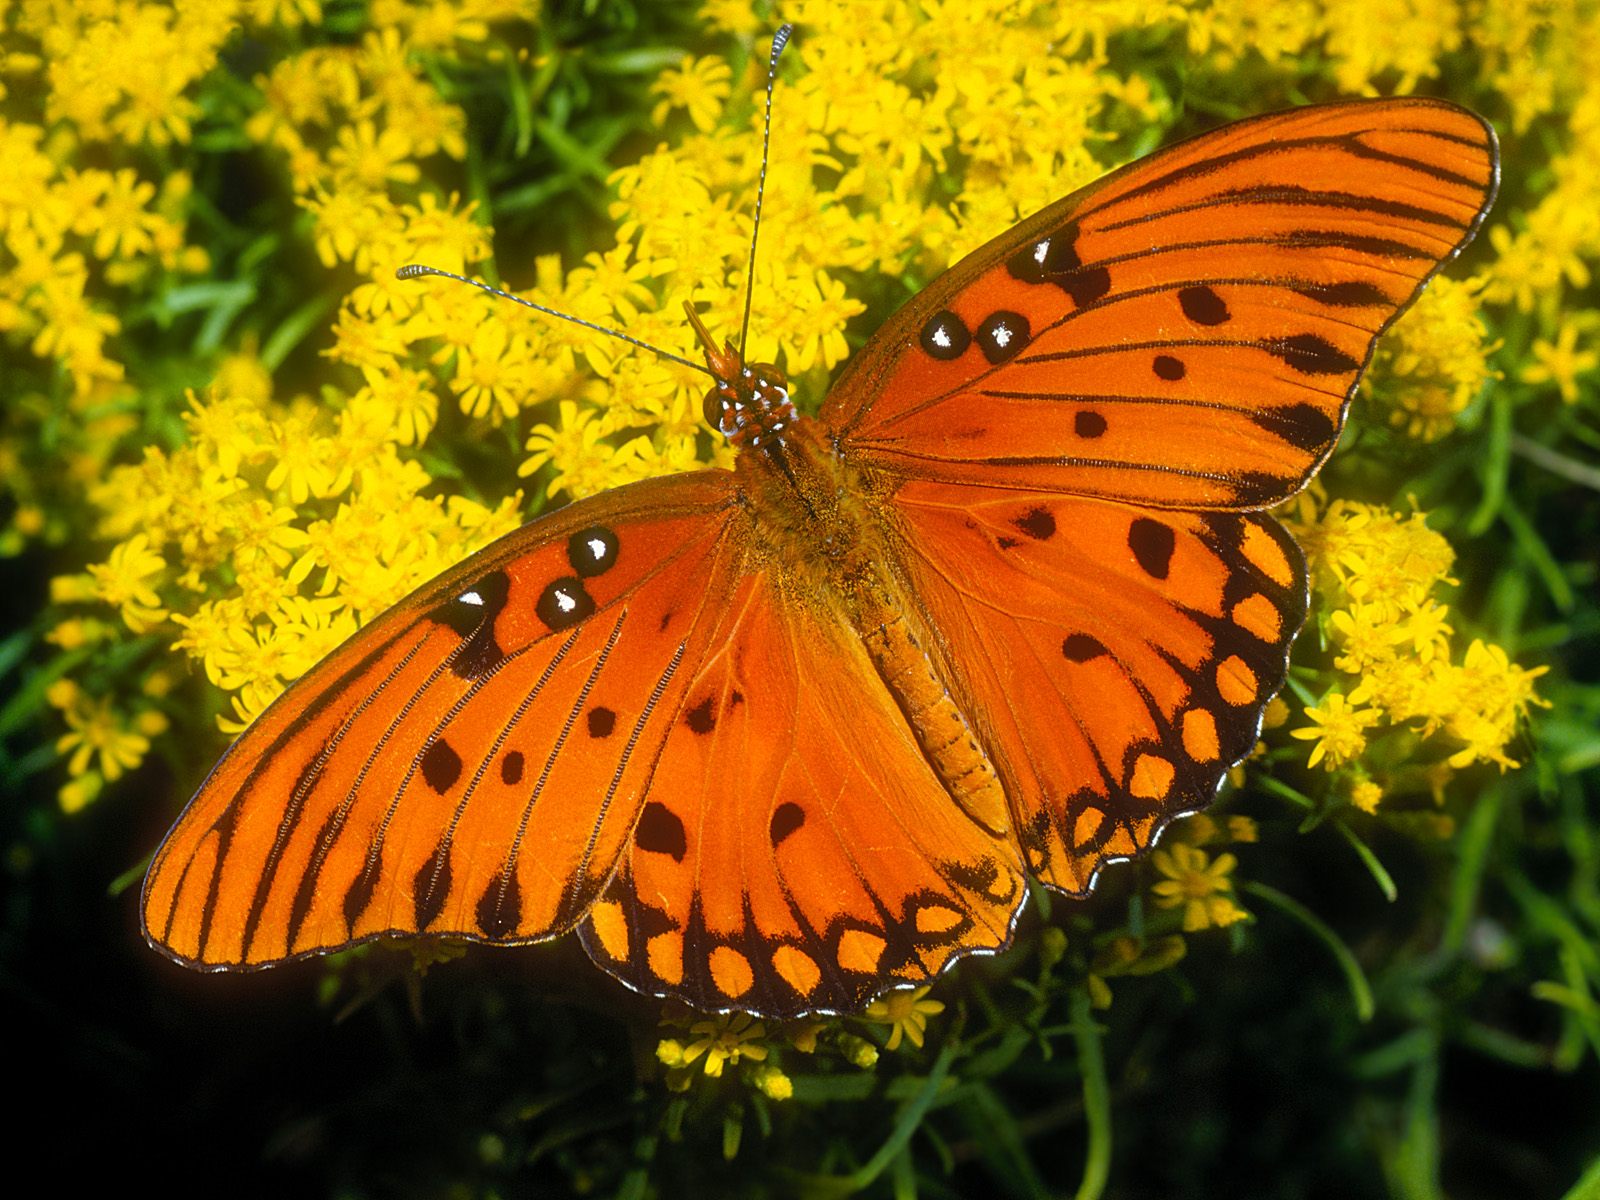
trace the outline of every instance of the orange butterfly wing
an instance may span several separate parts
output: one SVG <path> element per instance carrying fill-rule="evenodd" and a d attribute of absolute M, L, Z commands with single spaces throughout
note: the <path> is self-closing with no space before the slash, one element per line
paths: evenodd
<path fill-rule="evenodd" d="M 1051 886 L 1081 895 L 1103 862 L 1143 850 L 1172 816 L 1205 806 L 1228 768 L 1253 747 L 1265 703 L 1283 683 L 1289 647 L 1306 613 L 1306 573 L 1297 546 L 1271 518 L 1248 511 L 1293 495 L 1330 453 L 1375 338 L 1474 234 L 1491 201 L 1498 174 L 1493 133 L 1476 115 L 1437 100 L 1391 100 L 1329 105 L 1245 120 L 1154 154 L 1055 204 L 962 261 L 903 308 L 846 371 L 822 415 L 863 473 L 891 480 L 888 513 L 907 593 L 939 632 L 956 701 L 969 714 L 1005 786 L 1026 865 Z"/>
<path fill-rule="evenodd" d="M 575 925 L 608 880 L 635 821 L 665 735 L 660 714 L 677 708 L 706 640 L 705 608 L 738 567 L 741 543 L 731 475 L 706 472 L 639 484 L 576 504 L 502 539 L 427 585 L 364 629 L 285 692 L 228 751 L 188 807 L 152 862 L 141 899 L 144 927 L 152 942 L 183 963 L 214 968 L 260 965 L 385 934 L 446 934 L 505 943 L 538 940 Z"/>
<path fill-rule="evenodd" d="M 1405 99 L 1316 106 L 1245 120 L 1151 154 L 1051 206 L 975 252 L 905 305 L 850 364 L 820 414 L 865 466 L 919 477 L 1104 497 L 1165 506 L 1256 508 L 1276 503 L 1297 491 L 1334 448 L 1347 404 L 1378 335 L 1472 236 L 1486 212 L 1497 182 L 1494 134 L 1478 116 L 1440 100 Z"/>
<path fill-rule="evenodd" d="M 729 599 L 716 646 L 689 683 L 686 704 L 661 759 L 654 788 L 617 875 L 580 930 L 591 957 L 638 991 L 677 996 L 702 1009 L 738 1008 L 768 1016 L 857 1009 L 890 984 L 930 980 L 957 954 L 1004 945 L 1023 895 L 1020 861 L 1006 828 L 987 829 L 952 802 L 844 613 L 787 591 L 771 573 L 746 575 Z"/>
<path fill-rule="evenodd" d="M 1209 803 L 1225 770 L 1254 746 L 1264 704 L 1284 682 L 1288 649 L 1306 614 L 1305 566 L 1297 547 L 1276 522 L 1262 514 L 1165 510 L 1089 498 L 911 480 L 894 497 L 905 567 L 913 591 L 949 646 L 953 689 L 963 709 L 980 715 L 978 727 L 1006 789 L 1027 867 L 1047 884 L 1076 895 L 1087 892 L 1101 863 L 1144 850 L 1172 817 Z"/>

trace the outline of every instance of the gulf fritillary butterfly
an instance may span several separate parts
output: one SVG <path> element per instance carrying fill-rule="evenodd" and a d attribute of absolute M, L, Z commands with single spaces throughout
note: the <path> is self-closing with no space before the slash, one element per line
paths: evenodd
<path fill-rule="evenodd" d="M 568 505 L 477 553 L 371 623 L 286 692 L 225 754 L 155 856 L 141 898 L 146 937 L 174 960 L 205 970 L 253 968 L 393 934 L 530 944 L 576 928 L 592 960 L 637 991 L 776 1017 L 857 1009 L 885 989 L 930 980 L 960 956 L 1004 947 L 1024 898 L 1026 873 L 1072 897 L 1087 894 L 1101 865 L 1145 850 L 1172 818 L 1206 805 L 1227 768 L 1250 750 L 1308 606 L 1305 566 L 1294 541 L 1264 510 L 1299 491 L 1330 453 L 1375 339 L 1477 231 L 1498 182 L 1494 132 L 1476 115 L 1442 101 L 1398 98 L 1308 107 L 1235 123 L 1155 153 L 1050 206 L 962 260 L 902 308 L 853 358 L 814 419 L 799 415 L 775 366 L 747 364 L 693 321 L 716 385 L 706 399 L 709 422 L 739 448 L 735 467 L 644 481 Z"/>

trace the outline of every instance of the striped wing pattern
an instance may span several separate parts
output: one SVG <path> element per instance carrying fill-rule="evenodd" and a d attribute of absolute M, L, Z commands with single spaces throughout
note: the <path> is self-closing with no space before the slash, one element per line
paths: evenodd
<path fill-rule="evenodd" d="M 1446 102 L 1417 99 L 1349 103 L 1299 109 L 1240 122 L 1162 150 L 1053 205 L 968 257 L 907 304 L 854 360 L 821 414 L 865 464 L 897 475 L 1093 496 L 1171 507 L 1260 508 L 1297 492 L 1331 452 L 1375 339 L 1474 234 L 1498 181 L 1494 134 L 1481 118 Z"/>
<path fill-rule="evenodd" d="M 145 928 L 154 945 L 186 964 L 216 969 L 262 965 L 383 935 L 434 934 L 501 942 L 535 941 L 575 925 L 608 879 L 633 827 L 663 739 L 661 712 L 677 705 L 710 629 L 702 614 L 719 585 L 737 569 L 730 476 L 712 472 L 650 482 L 573 505 L 501 540 L 429 584 L 363 630 L 280 697 L 229 750 L 188 807 L 152 862 L 141 901 Z"/>

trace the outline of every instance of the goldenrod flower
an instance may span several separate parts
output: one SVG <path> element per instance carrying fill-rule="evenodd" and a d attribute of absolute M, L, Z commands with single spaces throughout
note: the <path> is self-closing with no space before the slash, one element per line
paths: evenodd
<path fill-rule="evenodd" d="M 1292 730 L 1291 737 L 1316 741 L 1308 760 L 1308 766 L 1314 766 L 1326 759 L 1330 770 L 1356 758 L 1366 748 L 1366 732 L 1381 720 L 1381 713 L 1374 709 L 1353 707 L 1348 697 L 1339 692 L 1330 692 L 1320 706 L 1307 707 L 1306 715 L 1313 723 L 1312 727 Z"/>
<path fill-rule="evenodd" d="M 56 752 L 69 757 L 68 772 L 75 776 L 84 774 L 95 760 L 97 772 L 106 780 L 114 780 L 141 763 L 150 746 L 148 738 L 128 728 L 124 719 L 107 698 L 93 699 L 80 697 L 62 713 L 70 731 L 57 738 Z"/>
<path fill-rule="evenodd" d="M 1536 361 L 1523 369 L 1520 375 L 1522 381 L 1531 385 L 1554 384 L 1563 401 L 1569 405 L 1578 400 L 1578 377 L 1592 373 L 1600 364 L 1600 350 L 1593 349 L 1594 330 L 1592 324 L 1588 331 L 1590 347 L 1579 351 L 1576 344 L 1580 334 L 1578 322 L 1570 317 L 1562 321 L 1555 342 L 1537 338 L 1530 350 Z"/>
<path fill-rule="evenodd" d="M 1188 932 L 1226 926 L 1247 918 L 1248 914 L 1234 902 L 1231 874 L 1237 864 L 1237 858 L 1231 853 L 1220 854 L 1213 862 L 1199 847 L 1175 844 L 1157 849 L 1152 856 L 1153 865 L 1165 878 L 1153 885 L 1151 891 L 1159 908 L 1183 908 L 1183 929 Z"/>
<path fill-rule="evenodd" d="M 689 1032 L 694 1039 L 682 1048 L 681 1065 L 688 1066 L 702 1059 L 705 1074 L 714 1077 L 722 1075 L 725 1067 L 747 1059 L 757 1062 L 765 1061 L 769 1049 L 762 1040 L 765 1032 L 763 1024 L 744 1012 L 717 1016 L 691 1024 Z"/>
<path fill-rule="evenodd" d="M 135 633 L 146 632 L 166 615 L 161 600 L 151 581 L 152 577 L 164 571 L 166 564 L 162 556 L 152 549 L 147 535 L 141 533 L 116 546 L 104 564 L 89 565 L 88 572 L 95 580 L 97 596 L 106 603 L 119 609 L 126 624 Z"/>
<path fill-rule="evenodd" d="M 652 85 L 653 92 L 664 97 L 653 109 L 650 119 L 659 126 L 672 109 L 686 109 L 696 128 L 705 134 L 713 128 L 730 93 L 731 69 L 722 57 L 689 58 L 681 68 L 670 68 L 662 73 Z"/>
<path fill-rule="evenodd" d="M 931 987 L 925 987 L 892 991 L 870 1004 L 863 1014 L 866 1020 L 891 1026 L 885 1049 L 896 1050 L 904 1039 L 919 1049 L 923 1046 L 928 1017 L 943 1012 L 945 1007 L 942 1002 L 925 999 Z"/>

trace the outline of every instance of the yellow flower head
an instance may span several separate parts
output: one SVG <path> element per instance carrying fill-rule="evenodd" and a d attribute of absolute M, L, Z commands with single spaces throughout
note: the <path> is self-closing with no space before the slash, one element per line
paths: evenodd
<path fill-rule="evenodd" d="M 864 1014 L 866 1020 L 890 1026 L 886 1050 L 897 1050 L 903 1038 L 919 1049 L 923 1046 L 928 1017 L 943 1012 L 945 1007 L 942 1002 L 925 999 L 931 988 L 926 986 L 914 989 L 901 989 L 890 992 L 868 1006 Z"/>
<path fill-rule="evenodd" d="M 1221 854 L 1214 861 L 1200 848 L 1180 843 L 1157 849 L 1152 856 L 1153 866 L 1164 878 L 1152 886 L 1156 906 L 1168 909 L 1183 908 L 1183 930 L 1190 932 L 1229 925 L 1246 918 L 1248 914 L 1234 902 L 1231 875 L 1238 862 L 1232 853 Z"/>

